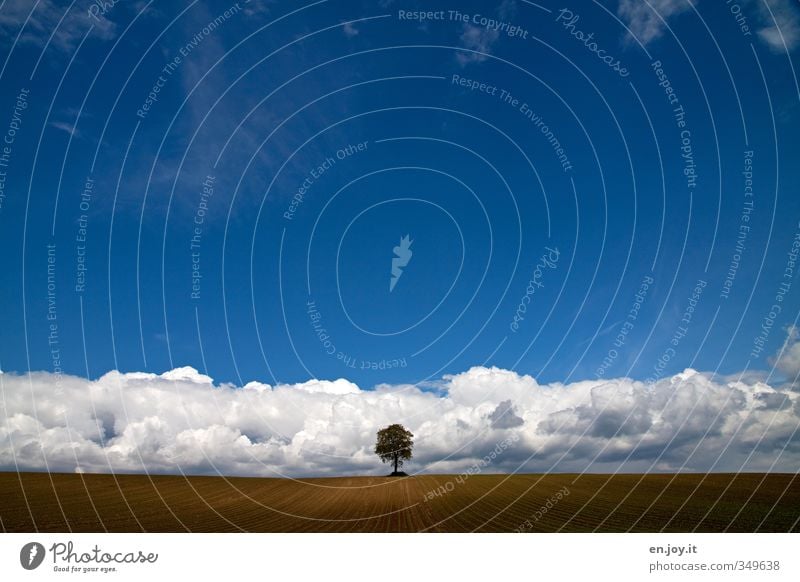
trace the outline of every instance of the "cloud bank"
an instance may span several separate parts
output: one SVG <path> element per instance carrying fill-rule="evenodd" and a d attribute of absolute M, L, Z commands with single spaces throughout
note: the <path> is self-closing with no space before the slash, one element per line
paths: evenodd
<path fill-rule="evenodd" d="M 372 452 L 377 429 L 399 421 L 415 434 L 415 457 L 409 471 L 458 472 L 476 463 L 503 441 L 514 443 L 486 468 L 485 472 L 737 470 L 796 471 L 800 457 L 800 394 L 788 388 L 773 388 L 751 374 L 741 379 L 719 378 L 690 370 L 650 385 L 626 378 L 540 385 L 534 378 L 498 368 L 477 367 L 443 379 L 436 393 L 408 385 L 381 385 L 367 391 L 344 379 L 275 386 L 252 382 L 242 387 L 215 383 L 192 368 L 181 368 L 161 374 L 111 372 L 94 381 L 48 373 L 0 374 L 0 469 L 102 472 L 136 472 L 279 476 L 378 474 L 387 472 Z"/>

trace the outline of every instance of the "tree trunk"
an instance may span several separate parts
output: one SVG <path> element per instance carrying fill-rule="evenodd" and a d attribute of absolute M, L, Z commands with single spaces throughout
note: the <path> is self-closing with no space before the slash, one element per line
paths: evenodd
<path fill-rule="evenodd" d="M 397 473 L 398 471 L 398 456 L 396 453 L 394 456 L 394 472 Z"/>

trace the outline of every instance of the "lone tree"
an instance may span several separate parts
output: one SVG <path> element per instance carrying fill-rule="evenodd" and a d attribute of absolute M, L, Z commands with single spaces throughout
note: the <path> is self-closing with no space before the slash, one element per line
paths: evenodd
<path fill-rule="evenodd" d="M 389 462 L 393 462 L 394 466 L 394 471 L 392 475 L 400 474 L 398 469 L 402 467 L 404 461 L 412 458 L 413 438 L 413 434 L 400 424 L 393 424 L 378 431 L 375 452 L 384 463 Z"/>

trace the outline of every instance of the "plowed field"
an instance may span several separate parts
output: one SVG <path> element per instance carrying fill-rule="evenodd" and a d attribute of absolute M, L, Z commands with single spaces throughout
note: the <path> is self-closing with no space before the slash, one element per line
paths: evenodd
<path fill-rule="evenodd" d="M 508 532 L 518 530 L 536 532 L 703 531 L 775 532 L 800 531 L 800 477 L 792 474 L 570 475 L 478 475 L 459 481 L 454 475 L 426 475 L 403 478 L 358 477 L 291 479 L 24 473 L 0 473 L 0 524 L 4 531 L 79 532 L 185 532 L 257 531 L 262 532 Z"/>

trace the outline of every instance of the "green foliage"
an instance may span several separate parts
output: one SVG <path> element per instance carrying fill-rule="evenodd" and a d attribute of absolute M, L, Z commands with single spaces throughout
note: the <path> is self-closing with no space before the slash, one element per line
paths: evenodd
<path fill-rule="evenodd" d="M 395 472 L 402 466 L 404 461 L 412 459 L 413 438 L 413 434 L 400 424 L 393 424 L 377 432 L 377 441 L 375 447 L 375 452 L 384 463 L 389 462 L 393 462 Z"/>

